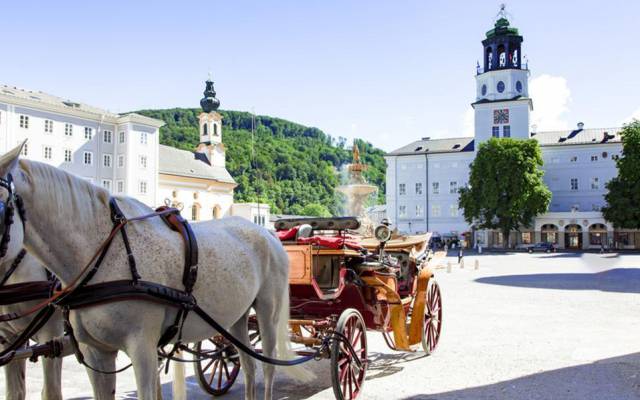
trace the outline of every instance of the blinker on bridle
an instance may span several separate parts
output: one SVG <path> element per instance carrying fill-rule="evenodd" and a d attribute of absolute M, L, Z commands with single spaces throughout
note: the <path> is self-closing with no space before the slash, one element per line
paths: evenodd
<path fill-rule="evenodd" d="M 16 207 L 23 223 L 23 230 L 26 219 L 26 215 L 23 202 L 21 197 L 15 193 L 15 187 L 12 175 L 8 174 L 6 178 L 0 178 L 0 186 L 8 191 L 8 196 L 6 201 L 0 201 L 0 232 L 2 232 L 2 236 L 0 240 L 0 259 L 4 258 L 8 250 L 8 246 L 10 241 L 10 232 L 11 226 L 14 222 L 15 209 Z"/>

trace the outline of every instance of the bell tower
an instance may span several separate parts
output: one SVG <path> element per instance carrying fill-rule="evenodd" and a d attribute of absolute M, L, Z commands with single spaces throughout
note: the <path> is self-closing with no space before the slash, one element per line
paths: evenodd
<path fill-rule="evenodd" d="M 209 78 L 205 83 L 204 97 L 199 101 L 203 112 L 198 116 L 199 122 L 200 143 L 197 148 L 197 152 L 205 153 L 211 166 L 216 166 L 225 167 L 225 150 L 222 141 L 222 116 L 216 112 L 221 103 L 216 97 L 216 93 L 214 87 L 214 82 Z"/>
<path fill-rule="evenodd" d="M 486 33 L 486 38 L 482 41 L 483 49 L 483 69 L 478 63 L 476 77 L 476 101 L 472 104 L 475 112 L 475 146 L 477 151 L 479 143 L 493 137 L 508 137 L 526 139 L 530 137 L 529 130 L 529 114 L 533 107 L 532 102 L 528 95 L 528 82 L 529 72 L 527 62 L 523 66 L 522 46 L 523 38 L 519 33 L 517 28 L 510 26 L 504 4 L 502 4 L 493 28 Z"/>

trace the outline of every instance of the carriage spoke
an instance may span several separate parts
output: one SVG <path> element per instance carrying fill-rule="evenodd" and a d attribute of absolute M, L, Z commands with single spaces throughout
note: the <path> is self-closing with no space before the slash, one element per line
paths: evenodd
<path fill-rule="evenodd" d="M 217 368 L 217 367 L 219 360 L 220 359 L 216 359 L 213 366 L 210 377 L 208 382 L 209 386 L 211 386 L 213 382 Z"/>

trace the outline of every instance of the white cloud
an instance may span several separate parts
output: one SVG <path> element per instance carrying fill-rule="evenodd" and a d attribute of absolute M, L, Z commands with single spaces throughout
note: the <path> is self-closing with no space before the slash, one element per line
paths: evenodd
<path fill-rule="evenodd" d="M 632 122 L 634 119 L 640 120 L 640 107 L 638 107 L 634 112 L 622 121 L 621 121 L 620 125 Z"/>
<path fill-rule="evenodd" d="M 538 131 L 568 129 L 570 125 L 566 120 L 566 114 L 569 110 L 569 105 L 572 101 L 571 92 L 564 77 L 544 74 L 531 80 L 529 84 L 530 97 L 534 100 L 534 110 L 531 116 L 531 125 L 536 125 Z"/>

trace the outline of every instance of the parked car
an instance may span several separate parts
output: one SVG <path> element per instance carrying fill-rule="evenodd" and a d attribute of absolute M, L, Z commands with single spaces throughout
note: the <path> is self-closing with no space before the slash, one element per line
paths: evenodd
<path fill-rule="evenodd" d="M 537 251 L 549 253 L 552 252 L 556 252 L 557 249 L 555 244 L 547 242 L 541 242 L 534 244 L 527 247 L 527 251 L 530 253 Z"/>

